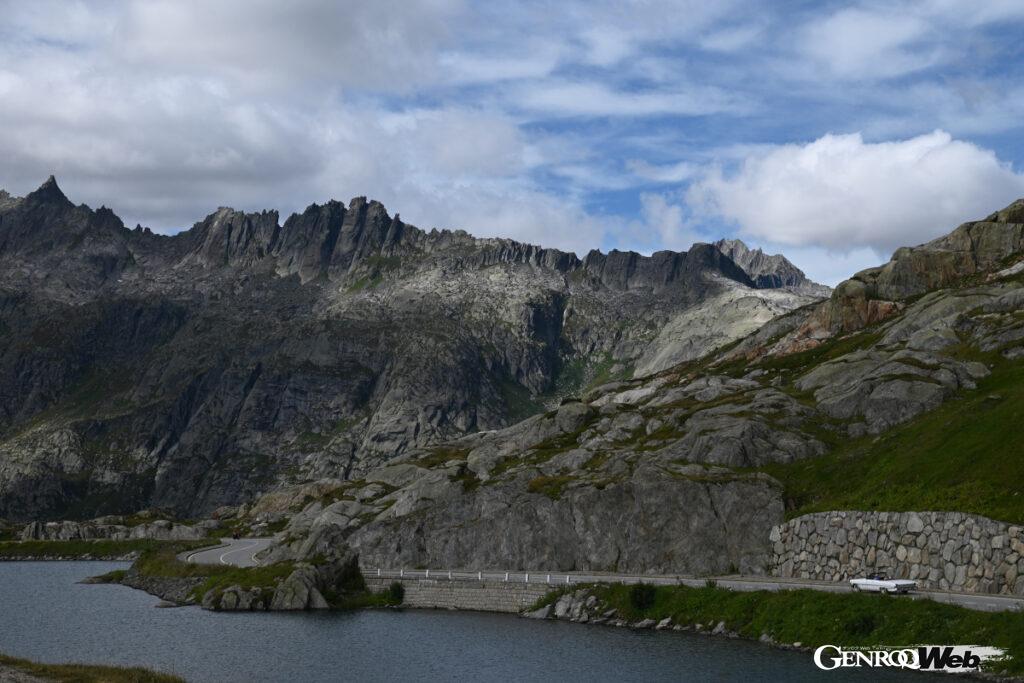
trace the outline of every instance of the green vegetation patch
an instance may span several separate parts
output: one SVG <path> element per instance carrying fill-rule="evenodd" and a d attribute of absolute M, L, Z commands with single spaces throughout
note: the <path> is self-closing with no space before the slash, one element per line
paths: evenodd
<path fill-rule="evenodd" d="M 568 484 L 575 480 L 575 477 L 568 475 L 561 475 L 559 476 L 540 476 L 536 477 L 529 482 L 527 488 L 532 493 L 536 493 L 545 495 L 553 500 L 558 500 L 561 496 Z"/>
<path fill-rule="evenodd" d="M 567 362 L 562 362 L 556 374 L 554 385 L 546 395 L 556 397 L 577 396 L 585 394 L 593 388 L 611 382 L 629 379 L 633 372 L 633 365 L 617 361 L 608 352 L 597 357 L 578 356 Z"/>
<path fill-rule="evenodd" d="M 902 511 L 919 510 L 954 510 L 973 513 L 1012 523 L 1024 523 L 1024 463 L 1020 427 L 1024 422 L 1024 363 L 1007 361 L 996 353 L 975 357 L 992 365 L 992 374 L 979 382 L 977 390 L 965 391 L 936 409 L 882 434 L 844 442 L 826 456 L 785 464 L 775 464 L 760 468 L 784 484 L 788 516 L 839 509 Z"/>
<path fill-rule="evenodd" d="M 993 670 L 1018 675 L 1024 672 L 1024 614 L 1012 612 L 980 612 L 932 601 L 852 593 L 836 594 L 807 590 L 736 592 L 714 587 L 650 586 L 639 596 L 634 594 L 635 586 L 616 584 L 591 587 L 594 593 L 627 620 L 672 618 L 675 623 L 713 626 L 724 620 L 727 629 L 749 638 L 759 638 L 763 633 L 782 643 L 800 642 L 809 647 L 827 644 L 850 646 L 901 646 L 925 643 L 993 645 L 1005 649 L 1013 659 L 994 665 Z"/>
<path fill-rule="evenodd" d="M 498 383 L 498 389 L 512 423 L 521 421 L 543 411 L 544 407 L 542 403 L 536 399 L 527 388 L 514 381 L 507 379 L 501 379 Z"/>
<path fill-rule="evenodd" d="M 74 663 L 70 664 L 44 664 L 0 654 L 0 665 L 13 668 L 33 676 L 50 680 L 77 683 L 184 683 L 184 679 L 174 675 L 156 672 L 140 667 L 129 667 L 90 665 Z"/>
<path fill-rule="evenodd" d="M 431 449 L 429 454 L 414 461 L 417 466 L 427 468 L 431 468 L 442 465 L 450 461 L 466 461 L 470 449 L 446 447 L 442 446 Z"/>
<path fill-rule="evenodd" d="M 884 334 L 876 329 L 868 329 L 850 335 L 829 340 L 813 348 L 800 352 L 787 355 L 770 357 L 754 365 L 767 370 L 775 370 L 797 372 L 803 371 L 853 352 L 867 349 L 875 345 Z"/>
<path fill-rule="evenodd" d="M 477 489 L 480 485 L 481 481 L 475 472 L 467 468 L 463 468 L 460 473 L 450 478 L 451 481 L 461 483 L 462 487 L 464 493 L 468 493 Z"/>
<path fill-rule="evenodd" d="M 108 584 L 120 584 L 128 574 L 127 570 L 120 569 L 118 570 L 114 570 L 98 576 L 93 577 L 89 580 L 91 583 Z"/>

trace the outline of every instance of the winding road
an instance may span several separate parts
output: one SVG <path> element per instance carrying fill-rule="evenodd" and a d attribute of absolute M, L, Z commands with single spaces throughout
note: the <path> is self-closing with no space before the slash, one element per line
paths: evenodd
<path fill-rule="evenodd" d="M 178 557 L 184 562 L 199 564 L 219 564 L 243 567 L 259 566 L 260 561 L 256 556 L 268 547 L 273 539 L 269 538 L 244 538 L 238 539 L 224 538 L 221 545 L 211 548 L 184 553 Z"/>
<path fill-rule="evenodd" d="M 662 585 L 685 585 L 693 587 L 705 586 L 711 580 L 719 587 L 740 591 L 806 589 L 838 593 L 852 592 L 849 584 L 766 577 L 732 575 L 728 576 L 700 577 L 668 575 L 646 575 L 580 572 L 533 572 L 496 570 L 476 571 L 438 569 L 388 569 L 363 567 L 363 573 L 368 578 L 395 579 L 406 581 L 510 582 L 515 583 L 548 584 L 553 588 L 566 585 L 590 583 L 646 583 Z M 258 566 L 261 562 L 258 555 L 272 544 L 273 538 L 224 538 L 220 546 L 184 553 L 178 557 L 184 562 L 201 564 L 217 564 L 244 567 Z M 981 611 L 1024 611 L 1024 597 L 930 590 L 918 590 L 906 596 L 893 596 L 879 599 L 929 599 Z"/>

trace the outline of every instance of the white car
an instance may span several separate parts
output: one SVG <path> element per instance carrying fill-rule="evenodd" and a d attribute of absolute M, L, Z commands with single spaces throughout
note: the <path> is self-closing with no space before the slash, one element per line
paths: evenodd
<path fill-rule="evenodd" d="M 904 580 L 890 579 L 884 574 L 879 573 L 869 574 L 866 578 L 858 578 L 850 580 L 853 590 L 858 592 L 860 591 L 879 592 L 884 594 L 895 593 L 906 593 L 917 588 L 917 582 L 912 580 Z"/>

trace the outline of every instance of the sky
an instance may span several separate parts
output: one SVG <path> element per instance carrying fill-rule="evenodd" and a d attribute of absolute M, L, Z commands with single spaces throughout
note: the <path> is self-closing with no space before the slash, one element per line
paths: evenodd
<path fill-rule="evenodd" d="M 270 2 L 265 0 L 56 2 L 0 0 L 0 187 L 23 196 L 53 173 L 72 201 L 111 207 L 127 222 L 171 233 L 188 227 L 222 205 L 245 210 L 279 209 L 284 217 L 315 202 L 366 195 L 421 228 L 460 228 L 480 236 L 502 236 L 574 251 L 687 249 L 693 242 L 733 237 L 787 256 L 816 280 L 832 285 L 856 271 L 885 261 L 897 246 L 919 244 L 1024 197 L 1024 3 L 1019 0 L 845 2 L 646 1 L 474 2 L 455 0 L 375 0 L 368 2 Z"/>

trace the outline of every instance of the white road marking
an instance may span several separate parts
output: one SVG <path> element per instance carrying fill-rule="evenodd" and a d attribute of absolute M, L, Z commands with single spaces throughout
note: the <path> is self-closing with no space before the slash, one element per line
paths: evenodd
<path fill-rule="evenodd" d="M 220 563 L 226 565 L 231 563 L 225 561 L 225 556 L 231 555 L 244 550 L 248 550 L 259 545 L 260 541 L 258 540 L 251 543 L 250 545 L 239 548 L 234 548 L 227 551 L 221 554 L 219 559 Z M 255 562 L 255 557 L 250 558 Z"/>

